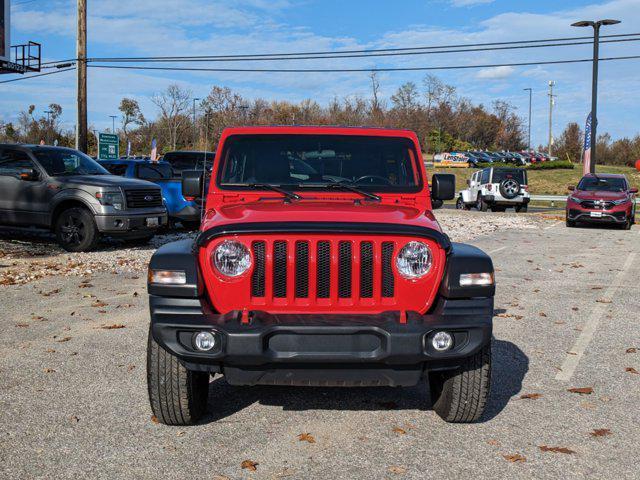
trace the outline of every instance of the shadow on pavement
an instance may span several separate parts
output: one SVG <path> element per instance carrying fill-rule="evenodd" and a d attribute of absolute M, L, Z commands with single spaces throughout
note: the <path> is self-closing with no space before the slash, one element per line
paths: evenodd
<path fill-rule="evenodd" d="M 269 386 L 239 387 L 229 385 L 222 376 L 218 376 L 210 383 L 209 396 L 209 412 L 201 423 L 209 423 L 227 418 L 257 402 L 263 405 L 278 406 L 286 411 L 325 410 L 356 411 L 414 410 L 431 410 L 430 394 L 426 380 L 413 387 L 355 387 L 351 388 L 329 387 L 285 387 Z M 506 406 L 511 398 L 521 391 L 523 379 L 528 370 L 529 359 L 514 343 L 494 339 L 492 344 L 493 350 L 493 368 L 491 394 L 486 411 L 481 421 L 486 422 L 498 415 Z"/>

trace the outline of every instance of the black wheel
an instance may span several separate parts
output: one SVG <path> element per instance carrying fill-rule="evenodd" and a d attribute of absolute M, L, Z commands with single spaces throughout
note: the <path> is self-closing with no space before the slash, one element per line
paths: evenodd
<path fill-rule="evenodd" d="M 570 228 L 574 228 L 576 226 L 576 222 L 572 220 L 570 220 L 567 216 L 566 221 L 566 227 Z"/>
<path fill-rule="evenodd" d="M 521 187 L 519 183 L 515 179 L 511 178 L 507 178 L 501 182 L 499 186 L 499 190 L 502 196 L 507 199 L 512 199 L 518 196 Z"/>
<path fill-rule="evenodd" d="M 632 217 L 627 217 L 627 218 L 625 222 L 622 226 L 623 229 L 626 230 L 630 230 L 633 224 L 633 220 Z"/>
<path fill-rule="evenodd" d="M 436 372 L 429 373 L 429 381 L 434 411 L 444 420 L 451 423 L 468 423 L 477 421 L 483 414 L 490 391 L 491 369 L 491 344 L 485 346 L 473 356 L 466 358 L 460 368 L 452 371 Z"/>
<path fill-rule="evenodd" d="M 528 205 L 523 204 L 515 207 L 516 214 L 517 213 L 526 213 L 528 210 Z"/>
<path fill-rule="evenodd" d="M 469 209 L 465 204 L 463 201 L 462 196 L 459 196 L 457 200 L 456 201 L 456 209 L 461 210 L 469 210 Z"/>
<path fill-rule="evenodd" d="M 489 207 L 487 203 L 485 202 L 481 196 L 478 196 L 478 200 L 477 205 L 478 210 L 482 211 L 483 212 L 487 212 Z"/>
<path fill-rule="evenodd" d="M 205 372 L 194 372 L 186 369 L 176 358 L 161 347 L 153 338 L 149 331 L 147 354 L 147 378 L 149 399 L 152 411 L 159 422 L 168 425 L 191 425 L 197 422 L 206 412 L 208 395 L 209 379 L 209 374 Z"/>
<path fill-rule="evenodd" d="M 95 247 L 99 240 L 99 233 L 93 216 L 87 209 L 79 207 L 74 207 L 63 211 L 56 220 L 54 230 L 59 245 L 67 251 L 72 252 L 79 252 L 90 251 Z"/>

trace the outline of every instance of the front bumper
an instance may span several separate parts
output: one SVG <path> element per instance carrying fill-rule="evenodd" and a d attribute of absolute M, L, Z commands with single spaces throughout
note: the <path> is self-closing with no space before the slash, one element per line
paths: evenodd
<path fill-rule="evenodd" d="M 99 232 L 112 235 L 136 233 L 150 233 L 167 224 L 168 218 L 165 208 L 152 211 L 145 211 L 145 213 L 130 213 L 125 210 L 118 214 L 102 215 L 96 215 L 95 219 Z M 157 219 L 157 226 L 150 226 L 147 219 Z"/>
<path fill-rule="evenodd" d="M 345 314 L 335 315 L 303 314 L 277 315 L 259 311 L 251 312 L 243 324 L 241 311 L 221 315 L 212 313 L 197 299 L 163 297 L 150 295 L 151 333 L 159 344 L 182 361 L 189 369 L 224 373 L 229 383 L 247 385 L 266 384 L 335 385 L 350 384 L 375 385 L 415 385 L 427 370 L 458 368 L 461 360 L 475 353 L 490 341 L 492 332 L 493 298 L 450 300 L 441 299 L 432 313 L 424 315 L 414 312 L 406 312 L 406 322 L 402 323 L 400 312 L 385 312 L 377 315 Z M 196 351 L 193 343 L 194 334 L 203 330 L 215 333 L 219 341 L 211 352 Z M 454 346 L 449 351 L 439 352 L 432 347 L 430 340 L 433 334 L 444 329 L 454 336 Z"/>
<path fill-rule="evenodd" d="M 573 208 L 567 208 L 567 217 L 569 220 L 581 222 L 606 223 L 624 224 L 627 220 L 631 213 L 626 210 L 628 209 L 616 210 L 592 210 Z M 592 212 L 596 214 L 598 216 L 592 216 Z"/>

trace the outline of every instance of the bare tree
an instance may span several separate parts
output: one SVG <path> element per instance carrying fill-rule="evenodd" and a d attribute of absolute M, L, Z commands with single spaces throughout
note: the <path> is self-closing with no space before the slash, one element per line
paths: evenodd
<path fill-rule="evenodd" d="M 176 84 L 172 84 L 165 91 L 157 94 L 152 97 L 152 101 L 160 110 L 161 119 L 165 126 L 168 132 L 168 142 L 172 149 L 176 149 L 180 129 L 189 121 L 187 113 L 192 95 L 190 91 L 183 89 Z"/>
<path fill-rule="evenodd" d="M 128 129 L 128 125 L 133 125 L 140 126 L 144 124 L 145 120 L 140 108 L 139 104 L 135 99 L 123 98 L 120 103 L 119 108 L 122 114 L 122 126 L 125 137 L 125 141 L 128 141 L 129 134 Z"/>

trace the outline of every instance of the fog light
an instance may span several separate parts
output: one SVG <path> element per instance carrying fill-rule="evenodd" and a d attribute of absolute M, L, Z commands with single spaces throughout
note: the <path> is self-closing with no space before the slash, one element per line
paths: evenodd
<path fill-rule="evenodd" d="M 448 333 L 443 331 L 436 333 L 432 338 L 432 345 L 436 351 L 445 351 L 450 349 L 453 345 L 453 340 L 452 336 Z"/>
<path fill-rule="evenodd" d="M 194 342 L 196 348 L 201 351 L 208 351 L 212 349 L 216 346 L 217 341 L 215 335 L 210 332 L 203 331 L 198 333 L 195 337 Z"/>

